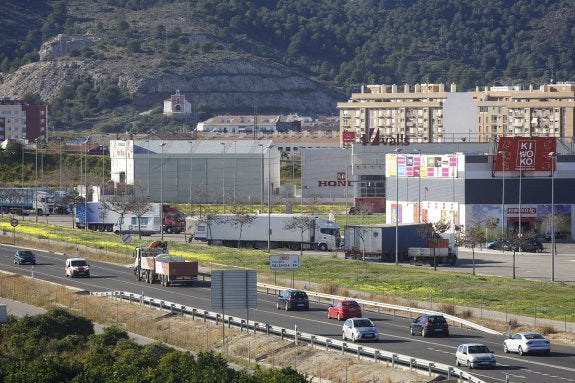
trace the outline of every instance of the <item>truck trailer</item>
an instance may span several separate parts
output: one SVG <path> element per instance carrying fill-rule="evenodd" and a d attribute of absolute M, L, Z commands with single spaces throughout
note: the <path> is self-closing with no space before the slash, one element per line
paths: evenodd
<path fill-rule="evenodd" d="M 171 286 L 177 284 L 194 284 L 197 280 L 199 267 L 197 261 L 188 261 L 181 257 L 175 257 L 168 254 L 167 246 L 165 242 L 154 241 L 149 247 L 137 247 L 134 252 L 135 261 L 133 267 L 134 273 L 138 281 L 144 280 L 148 283 L 160 282 L 162 286 Z"/>
<path fill-rule="evenodd" d="M 159 204 L 151 204 L 151 210 L 140 217 L 131 212 L 126 212 L 122 217 L 119 213 L 106 208 L 106 205 L 100 202 L 86 202 L 77 204 L 74 210 L 76 227 L 80 229 L 87 229 L 95 231 L 106 232 L 113 232 L 116 234 L 141 234 L 146 236 L 159 233 L 161 232 Z"/>
<path fill-rule="evenodd" d="M 326 219 L 317 217 L 287 214 L 260 214 L 252 216 L 253 220 L 242 225 L 239 224 L 239 215 L 231 214 L 219 214 L 205 216 L 197 222 L 194 239 L 207 242 L 209 244 L 236 247 L 265 248 L 268 244 L 268 239 L 271 248 L 288 248 L 293 250 L 308 249 L 315 249 L 325 251 L 338 249 L 340 242 L 340 227 L 335 223 Z M 292 230 L 285 228 L 297 218 L 301 222 L 306 222 L 302 229 L 296 228 Z"/>
<path fill-rule="evenodd" d="M 365 225 L 349 225 L 344 227 L 344 252 L 346 258 L 362 259 L 380 261 L 396 261 L 396 228 L 398 240 L 397 253 L 398 261 L 402 262 L 408 260 L 408 249 L 411 247 L 426 247 L 427 239 L 426 231 L 428 224 L 417 224 L 401 224 Z"/>
<path fill-rule="evenodd" d="M 39 216 L 46 215 L 50 215 L 54 210 L 54 194 L 48 190 L 33 188 L 0 188 L 0 207 L 2 212 L 22 215 L 26 215 L 32 213 Z"/>

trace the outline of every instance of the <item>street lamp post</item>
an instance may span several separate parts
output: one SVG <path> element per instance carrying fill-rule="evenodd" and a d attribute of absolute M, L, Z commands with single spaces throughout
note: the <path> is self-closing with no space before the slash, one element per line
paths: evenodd
<path fill-rule="evenodd" d="M 268 202 L 268 241 L 267 246 L 268 254 L 271 250 L 271 185 L 272 187 L 271 178 L 271 149 L 275 145 L 267 145 L 268 153 Z"/>
<path fill-rule="evenodd" d="M 421 169 L 421 150 L 416 148 L 412 150 L 418 154 L 418 164 L 419 162 L 418 169 L 418 223 L 421 223 L 421 177 L 420 173 Z"/>
<path fill-rule="evenodd" d="M 505 216 L 505 180 L 506 160 L 507 152 L 505 151 L 500 151 L 498 152 L 502 157 L 502 186 L 501 209 L 501 239 L 505 239 L 505 220 L 504 222 Z"/>
<path fill-rule="evenodd" d="M 395 213 L 396 211 L 395 218 L 395 264 L 398 265 L 399 263 L 399 252 L 398 241 L 399 237 L 398 234 L 399 212 L 399 185 L 398 162 L 399 154 L 403 149 L 399 147 L 395 149 L 394 148 L 396 164 L 396 202 Z"/>
<path fill-rule="evenodd" d="M 188 141 L 189 144 L 190 142 L 190 176 L 189 174 L 190 179 L 189 202 L 189 206 L 190 216 L 192 213 L 192 197 L 193 179 L 192 174 L 193 176 L 193 141 Z"/>
<path fill-rule="evenodd" d="M 37 199 L 38 178 L 38 139 L 36 139 L 35 152 L 35 183 L 34 196 L 35 200 L 34 207 L 36 211 L 35 212 L 35 216 L 36 224 L 38 221 L 38 211 L 36 203 Z"/>
<path fill-rule="evenodd" d="M 222 145 L 222 196 L 223 212 L 225 215 L 225 147 L 226 143 L 221 142 L 220 145 Z"/>
<path fill-rule="evenodd" d="M 163 160 L 164 148 L 166 144 L 167 143 L 163 142 L 160 144 L 161 150 L 161 162 L 160 171 L 161 175 L 160 190 L 160 213 L 161 235 L 161 239 L 163 242 L 164 238 L 164 234 L 163 215 L 163 172 L 164 162 Z"/>
<path fill-rule="evenodd" d="M 150 185 L 151 181 L 150 168 L 150 141 L 148 140 L 144 141 L 147 143 L 147 195 L 149 199 L 150 197 Z"/>
<path fill-rule="evenodd" d="M 260 207 L 260 212 L 264 211 L 263 210 L 264 190 L 264 145 L 262 144 L 257 144 L 261 149 L 261 163 L 260 176 L 261 186 Z"/>
<path fill-rule="evenodd" d="M 551 152 L 547 155 L 551 160 L 551 175 L 552 179 L 551 186 L 551 232 L 551 281 L 554 282 L 555 280 L 555 256 L 556 252 L 555 243 L 555 210 L 554 187 L 554 174 L 556 165 L 555 164 L 558 153 L 556 152 Z"/>
<path fill-rule="evenodd" d="M 236 198 L 237 178 L 237 142 L 238 141 L 234 140 L 234 178 L 233 197 L 233 207 L 234 211 L 236 207 Z"/>

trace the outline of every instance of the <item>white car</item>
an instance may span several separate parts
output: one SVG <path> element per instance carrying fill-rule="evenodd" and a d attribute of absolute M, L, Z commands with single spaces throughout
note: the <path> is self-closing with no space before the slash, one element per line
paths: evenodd
<path fill-rule="evenodd" d="M 72 277 L 70 278 L 81 276 L 86 277 L 90 277 L 90 268 L 88 262 L 83 258 L 67 258 L 65 265 L 66 277 Z"/>
<path fill-rule="evenodd" d="M 496 359 L 494 353 L 486 345 L 475 343 L 469 344 L 460 344 L 456 352 L 456 361 L 455 363 L 458 368 L 461 364 L 469 368 L 488 367 L 496 367 Z"/>
<path fill-rule="evenodd" d="M 344 340 L 351 339 L 353 342 L 365 340 L 374 341 L 379 341 L 379 332 L 377 328 L 371 320 L 367 318 L 350 318 L 345 321 L 342 328 L 342 339 Z"/>
<path fill-rule="evenodd" d="M 527 353 L 538 353 L 549 354 L 551 350 L 551 346 L 549 340 L 539 333 L 533 332 L 521 332 L 515 334 L 509 338 L 504 340 L 503 349 L 505 353 L 512 352 L 516 352 L 520 355 L 523 355 Z"/>

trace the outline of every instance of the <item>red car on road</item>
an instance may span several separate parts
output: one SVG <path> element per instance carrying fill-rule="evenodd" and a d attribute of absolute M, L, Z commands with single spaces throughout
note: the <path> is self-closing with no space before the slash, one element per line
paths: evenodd
<path fill-rule="evenodd" d="M 345 299 L 336 301 L 328 307 L 328 319 L 335 318 L 338 320 L 342 320 L 357 317 L 361 317 L 362 313 L 360 305 L 354 300 Z"/>

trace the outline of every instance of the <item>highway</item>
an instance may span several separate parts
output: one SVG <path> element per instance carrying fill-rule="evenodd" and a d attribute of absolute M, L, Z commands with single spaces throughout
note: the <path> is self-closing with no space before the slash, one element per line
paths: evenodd
<path fill-rule="evenodd" d="M 439 362 L 454 365 L 454 353 L 459 344 L 469 342 L 482 342 L 495 352 L 497 359 L 497 368 L 490 370 L 472 370 L 474 375 L 488 382 L 505 382 L 508 376 L 510 382 L 575 382 L 575 349 L 569 347 L 553 345 L 551 356 L 519 356 L 515 354 L 504 354 L 502 350 L 503 336 L 489 335 L 465 329 L 450 327 L 450 338 L 429 338 L 413 337 L 409 335 L 409 319 L 371 313 L 363 313 L 375 322 L 381 333 L 381 341 L 374 346 L 390 351 Z M 90 291 L 108 291 L 119 290 L 140 293 L 162 300 L 213 311 L 210 306 L 210 287 L 163 287 L 158 284 L 151 285 L 136 281 L 132 271 L 126 267 L 113 264 L 91 261 L 91 279 L 70 279 L 65 277 L 63 255 L 36 250 L 37 264 L 34 268 L 34 277 L 40 279 L 56 283 L 64 284 Z M 249 319 L 292 329 L 296 324 L 301 331 L 340 339 L 342 322 L 327 319 L 326 306 L 311 302 L 310 311 L 277 311 L 275 304 L 275 296 L 258 294 L 258 308 L 249 310 Z M 4 270 L 30 276 L 32 267 L 28 265 L 14 265 L 13 260 L 14 247 L 10 246 L 0 246 L 0 267 Z M 245 318 L 247 315 L 245 310 L 226 310 L 226 314 Z"/>

